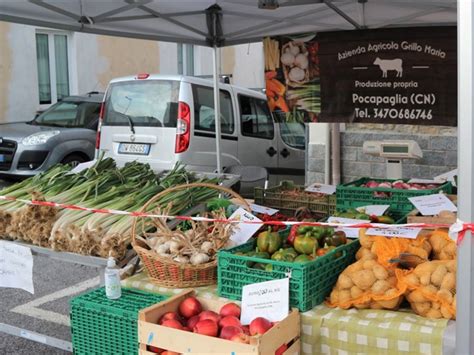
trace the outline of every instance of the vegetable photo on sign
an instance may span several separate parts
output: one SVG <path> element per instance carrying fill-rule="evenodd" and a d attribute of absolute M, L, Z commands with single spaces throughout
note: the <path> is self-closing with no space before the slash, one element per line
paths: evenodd
<path fill-rule="evenodd" d="M 274 113 L 279 121 L 290 122 L 317 122 L 319 113 L 321 108 L 319 74 L 318 42 L 315 41 L 315 34 L 309 35 L 276 37 L 264 39 L 265 64 L 266 92 L 270 110 Z"/>

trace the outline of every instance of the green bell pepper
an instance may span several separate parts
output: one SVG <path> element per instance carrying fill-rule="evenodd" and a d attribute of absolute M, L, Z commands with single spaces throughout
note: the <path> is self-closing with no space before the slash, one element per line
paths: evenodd
<path fill-rule="evenodd" d="M 271 232 L 271 228 L 268 230 L 260 233 L 257 238 L 257 246 L 259 251 L 264 252 L 269 252 L 267 253 L 272 254 L 275 252 L 280 248 L 282 244 L 282 240 L 280 236 L 277 232 Z"/>
<path fill-rule="evenodd" d="M 300 235 L 295 238 L 294 246 L 295 250 L 301 254 L 305 254 L 307 255 L 314 254 L 317 249 L 319 245 L 318 240 L 312 236 L 309 232 L 304 235 Z"/>

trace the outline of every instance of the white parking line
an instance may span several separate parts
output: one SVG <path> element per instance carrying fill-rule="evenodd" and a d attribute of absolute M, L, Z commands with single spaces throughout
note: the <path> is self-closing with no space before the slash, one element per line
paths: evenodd
<path fill-rule="evenodd" d="M 44 296 L 14 308 L 9 311 L 43 320 L 67 326 L 70 326 L 69 316 L 54 312 L 38 308 L 41 305 L 68 296 L 74 295 L 87 289 L 98 285 L 100 281 L 100 276 L 96 277 L 66 288 Z"/>

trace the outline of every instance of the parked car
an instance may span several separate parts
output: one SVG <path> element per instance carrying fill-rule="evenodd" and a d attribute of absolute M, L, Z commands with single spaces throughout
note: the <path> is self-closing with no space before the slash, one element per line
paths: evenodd
<path fill-rule="evenodd" d="M 38 173 L 57 163 L 66 163 L 74 165 L 94 159 L 96 134 L 103 93 L 93 92 L 82 96 L 70 96 L 55 104 L 29 122 L 24 122 L 0 124 L 0 176 L 7 177 L 28 177 Z"/>
<path fill-rule="evenodd" d="M 137 160 L 148 163 L 157 171 L 169 169 L 179 160 L 193 170 L 206 171 L 215 171 L 216 165 L 215 124 L 213 86 L 211 81 L 194 77 L 139 74 L 139 75 L 114 79 L 110 82 L 104 102 L 104 115 L 100 130 L 100 150 L 105 152 L 105 156 L 111 156 L 121 165 L 129 161 Z M 226 168 L 237 165 L 266 167 L 272 177 L 304 179 L 305 155 L 305 128 L 303 124 L 295 123 L 276 123 L 268 107 L 265 95 L 257 91 L 226 84 L 220 84 L 221 126 L 222 137 L 221 142 L 222 167 Z"/>

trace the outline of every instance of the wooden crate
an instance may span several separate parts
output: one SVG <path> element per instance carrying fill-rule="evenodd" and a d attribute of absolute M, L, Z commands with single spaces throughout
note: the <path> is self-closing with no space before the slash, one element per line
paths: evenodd
<path fill-rule="evenodd" d="M 300 350 L 300 316 L 297 309 L 293 309 L 286 318 L 273 327 L 263 335 L 258 337 L 251 337 L 251 344 L 246 344 L 234 342 L 227 340 L 161 326 L 156 323 L 165 312 L 176 312 L 181 301 L 190 296 L 195 296 L 195 291 L 189 290 L 160 303 L 144 309 L 139 312 L 138 330 L 139 354 L 153 354 L 147 350 L 147 344 L 160 348 L 185 354 L 246 354 L 264 355 L 273 354 L 282 344 L 291 344 L 283 355 L 298 355 Z M 222 306 L 229 302 L 198 298 L 203 305 L 203 309 L 218 312 Z"/>
<path fill-rule="evenodd" d="M 456 222 L 457 216 L 455 212 L 453 216 L 444 218 L 439 216 L 426 216 L 420 215 L 418 210 L 414 208 L 407 216 L 407 223 L 416 223 L 439 224 L 452 224 Z M 446 195 L 455 204 L 457 204 L 457 195 Z"/>

